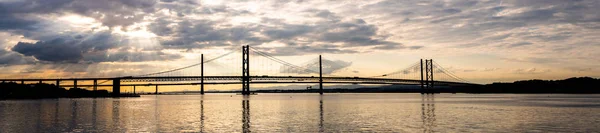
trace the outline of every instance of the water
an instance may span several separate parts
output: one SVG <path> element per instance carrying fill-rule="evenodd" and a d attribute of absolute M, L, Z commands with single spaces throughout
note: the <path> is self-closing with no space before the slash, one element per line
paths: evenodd
<path fill-rule="evenodd" d="M 208 94 L 204 96 L 198 95 L 150 95 L 139 98 L 103 99 L 72 99 L 16 100 L 0 101 L 0 133 L 17 132 L 242 132 L 246 131 L 257 132 L 596 132 L 600 131 L 600 95 L 561 95 L 557 94 L 529 95 L 496 94 L 486 95 L 462 94 L 440 94 L 424 96 L 417 94 L 326 94 L 322 96 L 315 94 L 262 94 L 246 97 L 233 94 Z"/>

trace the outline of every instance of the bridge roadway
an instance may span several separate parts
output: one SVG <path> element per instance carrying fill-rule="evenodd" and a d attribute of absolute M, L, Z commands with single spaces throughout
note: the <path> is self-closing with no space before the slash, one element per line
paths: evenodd
<path fill-rule="evenodd" d="M 137 82 L 167 82 L 190 81 L 200 81 L 203 77 L 205 81 L 217 81 L 215 82 L 206 82 L 203 84 L 241 84 L 242 76 L 166 76 L 162 76 L 160 77 L 128 77 L 106 78 L 56 78 L 22 79 L 0 79 L 2 81 L 40 81 L 38 82 L 47 81 L 67 81 L 71 80 L 74 81 L 108 80 L 119 80 L 126 83 L 129 82 L 133 84 L 120 84 L 120 86 L 136 86 L 159 85 L 197 85 L 202 83 L 160 83 L 156 84 L 142 83 Z M 393 84 L 416 85 L 420 84 L 422 80 L 402 79 L 380 78 L 350 77 L 323 77 L 323 83 L 346 84 L 344 83 L 355 84 Z M 256 84 L 290 84 L 307 83 L 305 84 L 319 83 L 319 76 L 250 76 L 251 83 Z M 475 85 L 470 83 L 453 82 L 447 81 L 434 81 L 435 84 L 442 85 Z M 96 86 L 112 86 L 111 84 L 107 85 L 97 84 Z M 76 85 L 81 87 L 88 86 L 94 86 L 94 85 L 82 85 Z M 66 87 L 75 85 L 60 85 Z M 241 81 L 239 82 L 230 82 L 232 81 Z"/>

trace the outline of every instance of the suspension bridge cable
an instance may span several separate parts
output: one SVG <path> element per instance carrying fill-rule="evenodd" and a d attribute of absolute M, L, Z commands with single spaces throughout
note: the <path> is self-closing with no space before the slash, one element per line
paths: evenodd
<path fill-rule="evenodd" d="M 417 62 L 412 64 L 408 67 L 397 71 L 396 71 L 389 73 L 387 73 L 382 75 L 372 76 L 369 77 L 383 77 L 397 74 L 402 73 L 408 70 L 409 69 L 414 68 L 414 67 L 419 65 L 421 63 Z"/>
<path fill-rule="evenodd" d="M 313 73 L 320 73 L 309 69 L 303 68 L 299 66 L 292 64 L 283 60 L 277 58 L 268 54 L 258 50 L 251 47 L 250 47 L 252 51 L 253 51 L 262 56 L 267 58 L 268 59 L 272 60 L 281 64 L 284 65 L 291 67 L 297 68 L 304 71 L 304 72 Z"/>
<path fill-rule="evenodd" d="M 450 78 L 454 78 L 452 79 L 460 81 L 465 82 L 470 82 L 457 76 L 453 73 L 447 70 L 441 66 L 438 66 L 440 65 L 436 63 L 436 67 L 440 67 L 438 68 L 443 71 L 443 73 L 450 77 Z"/>
<path fill-rule="evenodd" d="M 435 63 L 436 67 L 439 67 L 444 73 L 452 78 L 455 78 L 453 79 L 458 80 L 464 82 L 470 83 L 469 81 L 461 78 L 457 76 L 453 73 L 444 68 L 436 62 L 434 60 L 434 65 Z"/>
<path fill-rule="evenodd" d="M 196 66 L 203 64 L 201 63 L 203 62 L 194 64 L 179 68 L 169 70 L 165 71 L 158 72 L 145 74 L 132 76 L 133 77 L 135 77 L 148 76 L 161 74 L 173 72 L 185 69 Z M 211 59 L 205 61 L 202 63 L 208 63 L 221 58 L 233 53 L 235 52 L 233 51 L 227 53 Z"/>

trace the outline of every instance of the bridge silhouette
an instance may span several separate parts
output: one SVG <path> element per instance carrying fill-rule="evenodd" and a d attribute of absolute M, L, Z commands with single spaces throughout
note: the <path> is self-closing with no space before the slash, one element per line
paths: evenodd
<path fill-rule="evenodd" d="M 241 59 L 236 59 L 237 56 L 232 56 L 234 51 L 229 52 L 205 61 L 202 53 L 200 62 L 186 66 L 157 72 L 127 76 L 111 77 L 59 78 L 32 78 L 10 79 L 0 79 L 3 82 L 21 82 L 22 85 L 26 82 L 54 82 L 55 85 L 61 87 L 87 87 L 95 90 L 99 87 L 112 87 L 113 96 L 119 96 L 121 92 L 121 86 L 133 86 L 135 92 L 135 86 L 155 86 L 155 94 L 158 93 L 159 86 L 190 85 L 200 85 L 200 94 L 204 94 L 204 85 L 221 84 L 242 84 L 241 94 L 246 95 L 251 95 L 250 84 L 319 84 L 319 92 L 323 95 L 323 84 L 377 84 L 400 85 L 419 85 L 424 92 L 428 92 L 434 90 L 434 86 L 447 86 L 476 85 L 457 76 L 430 59 L 420 60 L 405 68 L 381 75 L 369 76 L 340 76 L 330 74 L 336 71 L 336 69 L 345 68 L 345 66 L 333 60 L 323 59 L 320 54 L 318 58 L 307 62 L 302 65 L 295 65 L 284 60 L 278 58 L 258 48 L 254 48 L 247 45 L 242 47 Z M 205 68 L 206 64 L 216 66 L 217 69 L 206 72 L 214 72 L 226 70 L 233 70 L 238 72 L 225 71 L 225 74 L 205 76 Z M 93 81 L 92 84 L 77 84 L 83 81 Z M 252 62 L 259 62 L 252 65 L 251 64 L 251 57 L 255 57 Z M 258 71 L 249 68 L 252 66 L 254 68 L 258 67 Z M 72 82 L 72 84 L 60 84 L 65 82 Z M 218 60 L 225 60 L 225 65 Z M 241 70 L 241 74 L 237 73 Z"/>

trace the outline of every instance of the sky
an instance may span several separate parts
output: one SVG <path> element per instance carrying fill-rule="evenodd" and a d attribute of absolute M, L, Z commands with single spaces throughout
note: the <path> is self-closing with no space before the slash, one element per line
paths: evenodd
<path fill-rule="evenodd" d="M 241 45 L 247 45 L 294 64 L 306 63 L 320 56 L 342 65 L 331 70 L 331 74 L 349 76 L 366 76 L 379 75 L 403 69 L 422 59 L 432 59 L 461 78 L 476 83 L 504 82 L 529 79 L 561 79 L 580 76 L 600 77 L 600 9 L 600 1 L 596 0 L 389 0 L 355 1 L 264 0 L 256 1 L 191 0 L 0 0 L 0 78 L 110 77 L 143 74 L 180 67 L 199 62 L 201 53 L 209 59 L 233 51 L 241 51 Z M 227 60 L 209 67 L 219 68 L 231 60 Z"/>

